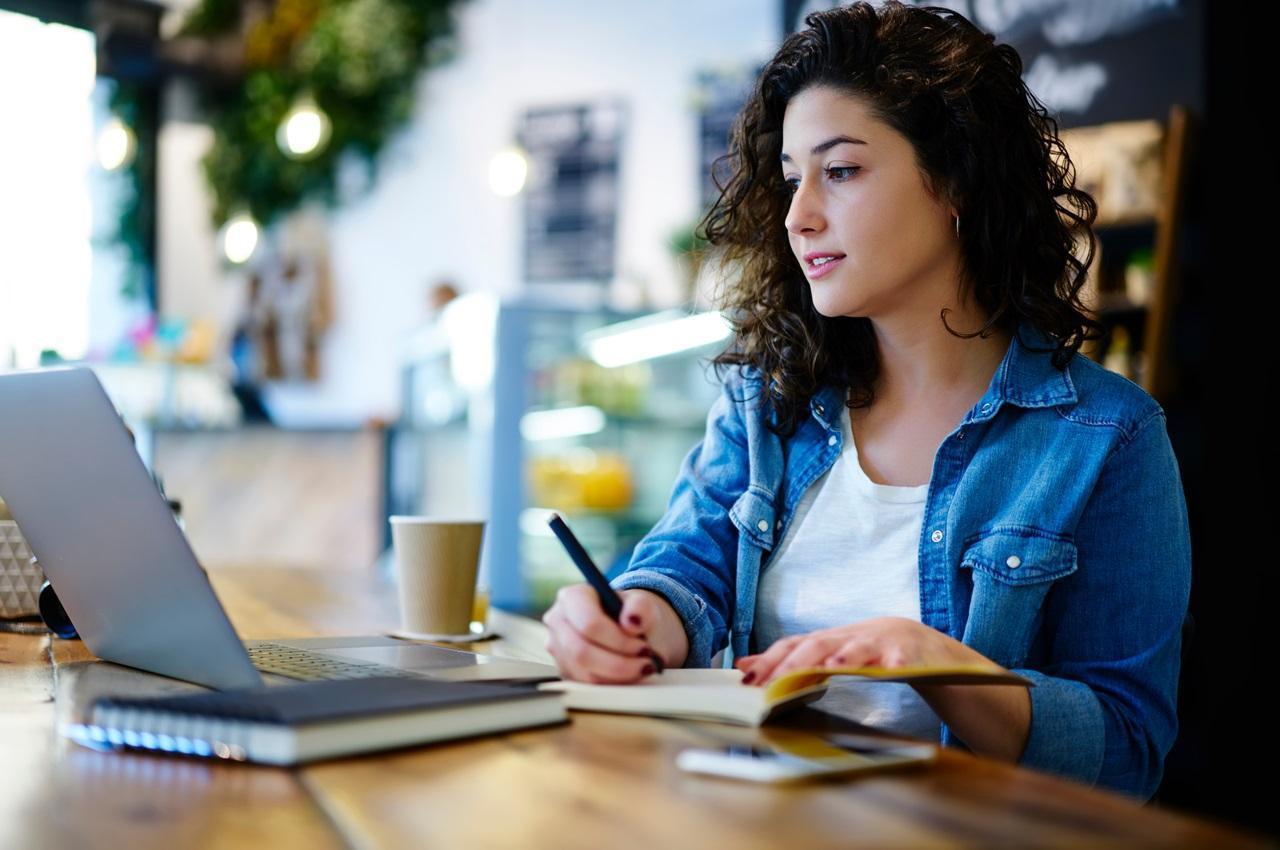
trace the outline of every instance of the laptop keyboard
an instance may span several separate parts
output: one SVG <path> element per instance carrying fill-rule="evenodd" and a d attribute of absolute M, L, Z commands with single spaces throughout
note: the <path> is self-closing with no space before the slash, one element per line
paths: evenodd
<path fill-rule="evenodd" d="M 351 663 L 316 652 L 275 644 L 265 643 L 246 647 L 253 665 L 261 672 L 271 673 L 306 681 L 348 679 L 389 676 L 405 678 L 430 678 L 423 674 L 399 668 L 365 662 Z"/>

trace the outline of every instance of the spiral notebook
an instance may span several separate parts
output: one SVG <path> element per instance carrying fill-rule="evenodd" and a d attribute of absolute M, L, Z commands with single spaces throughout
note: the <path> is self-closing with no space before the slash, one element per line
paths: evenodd
<path fill-rule="evenodd" d="M 565 722 L 570 720 L 559 695 L 540 692 L 531 684 L 445 681 L 394 677 L 378 677 L 347 680 L 329 680 L 278 687 L 233 690 L 147 698 L 107 697 L 94 701 L 88 722 L 64 725 L 61 733 L 85 745 L 100 749 L 142 749 L 202 757 L 288 766 L 320 759 Z"/>

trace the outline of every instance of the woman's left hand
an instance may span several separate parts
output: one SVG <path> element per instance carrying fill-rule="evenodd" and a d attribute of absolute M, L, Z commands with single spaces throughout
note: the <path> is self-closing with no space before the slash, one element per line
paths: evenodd
<path fill-rule="evenodd" d="M 763 685 L 792 670 L 810 667 L 845 667 L 878 666 L 886 668 L 939 664 L 994 663 L 975 650 L 939 631 L 909 618 L 890 616 L 869 619 L 855 624 L 840 626 L 782 638 L 762 653 L 740 657 L 733 665 L 745 673 L 744 684 Z"/>

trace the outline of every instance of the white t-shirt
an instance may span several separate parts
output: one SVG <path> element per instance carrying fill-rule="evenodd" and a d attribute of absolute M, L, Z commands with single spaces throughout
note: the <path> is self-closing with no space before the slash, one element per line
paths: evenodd
<path fill-rule="evenodd" d="M 841 418 L 844 437 L 841 455 L 829 470 L 806 491 L 779 547 L 765 566 L 758 589 L 751 653 L 761 652 L 780 638 L 883 616 L 900 616 L 920 620 L 918 549 L 928 484 L 913 486 L 880 485 L 870 480 L 860 465 L 846 407 Z M 827 693 L 811 706 L 871 726 L 937 741 L 941 739 L 940 718 L 908 683 L 876 682 L 837 677 L 830 679 Z"/>

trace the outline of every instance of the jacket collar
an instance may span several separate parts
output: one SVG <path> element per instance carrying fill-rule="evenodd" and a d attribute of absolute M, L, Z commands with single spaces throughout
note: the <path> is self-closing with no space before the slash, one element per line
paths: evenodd
<path fill-rule="evenodd" d="M 966 416 L 961 424 L 990 419 L 1004 402 L 1029 409 L 1077 403 L 1077 394 L 1068 369 L 1059 370 L 1052 365 L 1052 354 L 1057 342 L 1033 325 L 1024 321 L 1019 326 L 985 393 Z M 826 384 L 810 401 L 812 415 L 829 429 L 840 415 L 844 397 L 844 387 Z M 1024 344 L 1049 351 L 1036 351 L 1024 348 Z"/>

